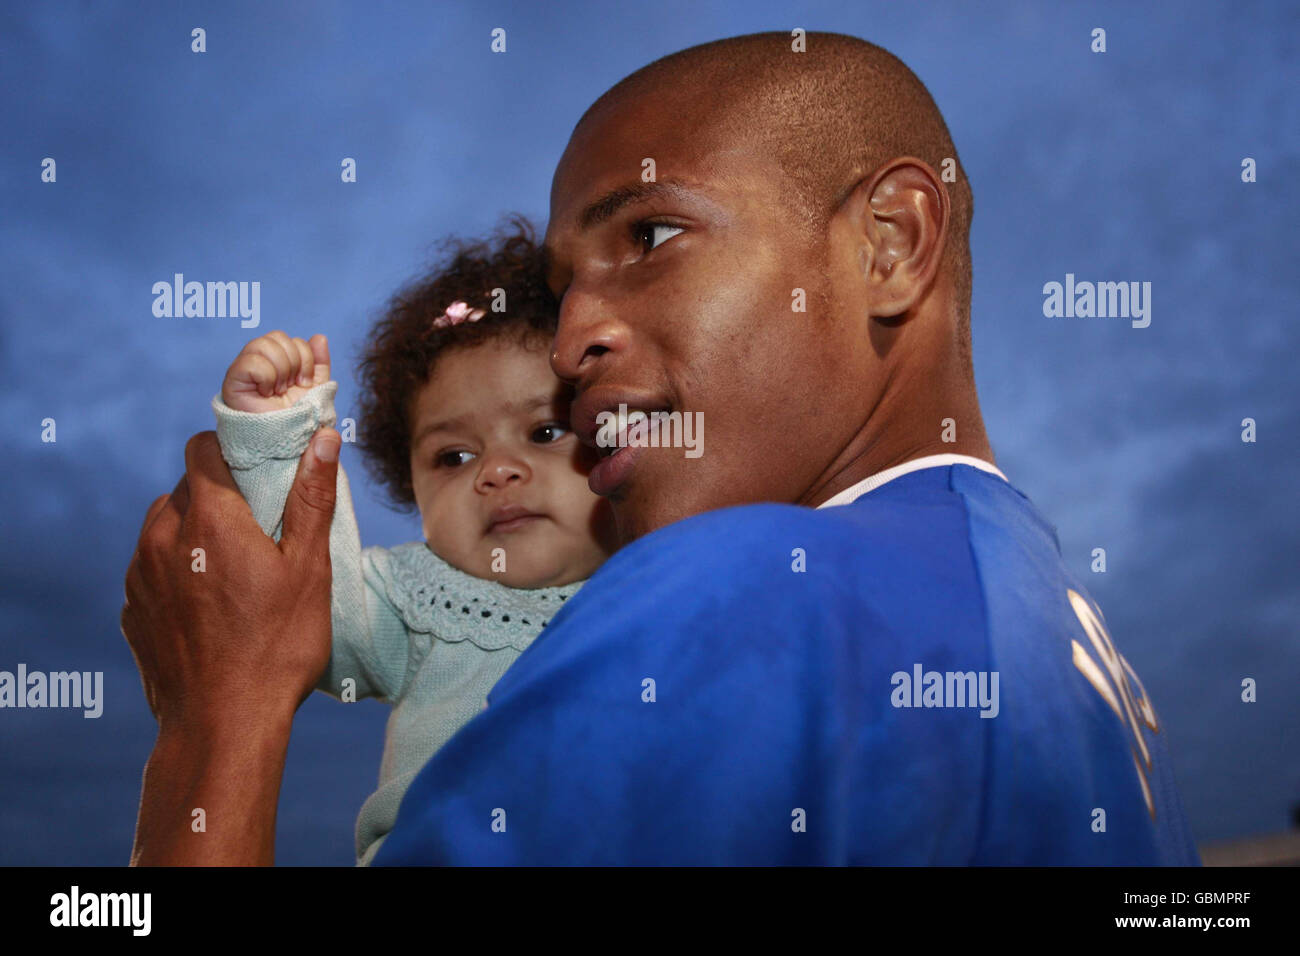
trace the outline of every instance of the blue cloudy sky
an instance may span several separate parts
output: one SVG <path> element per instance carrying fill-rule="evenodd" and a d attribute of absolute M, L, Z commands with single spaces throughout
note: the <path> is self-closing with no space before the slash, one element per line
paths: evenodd
<path fill-rule="evenodd" d="M 653 4 L 333 3 L 7 3 L 0 14 L 3 147 L 0 151 L 0 438 L 3 442 L 0 669 L 103 670 L 106 710 L 98 721 L 67 711 L 0 710 L 0 864 L 121 864 L 129 855 L 141 774 L 155 728 L 118 623 L 123 577 L 147 503 L 176 483 L 186 436 L 212 425 L 208 404 L 230 359 L 252 334 L 233 319 L 155 319 L 151 286 L 172 276 L 261 281 L 261 328 L 330 336 L 348 414 L 356 347 L 384 298 L 421 268 L 439 236 L 482 233 L 515 209 L 544 221 L 551 172 L 581 111 L 611 83 L 662 54 L 722 36 L 795 26 L 856 34 L 893 50 L 925 80 L 947 118 L 975 192 L 973 331 L 978 387 L 1000 467 L 1056 523 L 1067 562 L 1083 575 L 1164 719 L 1195 835 L 1202 842 L 1282 829 L 1300 795 L 1300 685 L 1297 464 L 1300 271 L 1294 234 L 1300 178 L 1299 7 L 1292 3 L 1070 4 L 659 2 Z M 280 863 L 350 864 L 354 815 L 376 779 L 387 708 L 372 701 L 346 706 L 317 695 L 299 713 L 283 791 L 277 852 Z M 1151 281 L 1153 322 L 1044 318 L 1042 287 L 1065 278 Z M 392 545 L 418 536 L 416 520 L 384 510 L 350 448 L 346 450 L 364 543 Z M 340 184 L 339 161 L 357 158 L 359 182 Z M 1108 572 L 1089 574 L 1092 548 L 1107 549 Z M 1258 703 L 1240 702 L 1241 678 L 1258 680 Z M 206 28 L 208 52 L 190 53 L 190 30 Z M 1107 29 L 1107 53 L 1090 53 L 1090 30 Z M 507 53 L 489 52 L 492 28 L 507 29 Z M 40 182 L 42 158 L 57 159 L 57 184 Z M 1257 160 L 1258 183 L 1241 182 L 1242 158 Z M 57 443 L 41 443 L 42 419 L 57 420 Z M 1258 441 L 1240 441 L 1244 417 L 1257 420 Z"/>

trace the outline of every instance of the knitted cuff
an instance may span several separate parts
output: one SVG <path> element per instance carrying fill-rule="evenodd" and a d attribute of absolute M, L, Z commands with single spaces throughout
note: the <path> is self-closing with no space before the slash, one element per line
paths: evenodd
<path fill-rule="evenodd" d="M 217 423 L 216 430 L 223 456 L 232 469 L 249 469 L 271 459 L 298 459 L 306 449 L 311 437 L 319 428 L 336 424 L 336 417 L 333 400 L 338 388 L 338 381 L 330 381 L 313 387 L 291 407 L 271 412 L 253 413 L 235 410 L 226 405 L 218 394 L 211 400 Z"/>

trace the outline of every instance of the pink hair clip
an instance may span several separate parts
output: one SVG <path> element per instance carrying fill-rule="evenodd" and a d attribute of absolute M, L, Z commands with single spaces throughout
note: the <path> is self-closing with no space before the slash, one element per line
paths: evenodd
<path fill-rule="evenodd" d="M 474 322 L 482 318 L 486 313 L 481 309 L 471 309 L 465 301 L 456 301 L 447 307 L 444 314 L 434 319 L 433 326 L 440 328 L 454 326 L 466 321 Z"/>

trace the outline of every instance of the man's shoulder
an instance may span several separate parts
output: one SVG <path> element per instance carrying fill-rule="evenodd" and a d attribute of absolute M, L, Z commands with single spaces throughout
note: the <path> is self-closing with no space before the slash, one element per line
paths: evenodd
<path fill-rule="evenodd" d="M 841 586 L 846 580 L 908 574 L 937 563 L 968 562 L 970 550 L 957 547 L 972 536 L 965 493 L 949 489 L 941 475 L 929 475 L 923 486 L 900 480 L 850 504 L 818 509 L 794 505 L 770 503 L 738 505 L 695 515 L 658 530 L 626 547 L 613 559 L 643 568 L 654 565 L 667 579 L 695 575 L 702 569 L 746 571 L 739 580 L 751 581 L 765 573 L 803 573 L 830 586 Z"/>
<path fill-rule="evenodd" d="M 901 486 L 897 489 L 880 489 L 867 500 L 823 509 L 772 503 L 741 505 L 699 514 L 665 527 L 630 544 L 614 556 L 584 588 L 590 601 L 616 596 L 644 607 L 693 607 L 697 613 L 731 618 L 769 615 L 783 619 L 793 615 L 819 628 L 834 620 L 852 620 L 856 627 L 912 628 L 932 621 L 937 595 L 946 621 L 958 616 L 983 626 L 981 584 L 969 538 L 970 526 L 963 496 L 933 488 L 923 493 Z"/>

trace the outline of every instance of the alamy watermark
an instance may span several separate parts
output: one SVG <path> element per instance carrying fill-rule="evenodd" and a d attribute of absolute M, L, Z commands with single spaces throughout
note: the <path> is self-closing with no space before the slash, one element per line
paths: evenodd
<path fill-rule="evenodd" d="M 1151 322 L 1151 282 L 1075 281 L 1074 273 L 1066 273 L 1065 284 L 1051 280 L 1043 286 L 1043 313 L 1045 317 L 1117 318 L 1131 318 L 1132 328 L 1147 328 Z"/>
<path fill-rule="evenodd" d="M 188 317 L 209 318 L 240 317 L 242 328 L 256 328 L 260 323 L 260 281 L 207 282 L 185 281 L 183 273 L 175 273 L 172 282 L 160 281 L 153 283 L 152 293 L 155 297 L 152 310 L 155 317 Z"/>
<path fill-rule="evenodd" d="M 595 441 L 598 448 L 647 447 L 683 447 L 687 458 L 699 458 L 703 453 L 703 412 L 654 411 L 648 413 L 640 409 L 629 410 L 626 404 L 620 403 L 618 412 L 608 411 L 599 412 L 596 417 L 597 431 Z"/>
<path fill-rule="evenodd" d="M 891 694 L 891 703 L 895 708 L 912 707 L 980 707 L 980 718 L 995 718 L 1000 710 L 999 687 L 999 672 L 948 672 L 924 671 L 921 663 L 915 663 L 911 673 L 899 671 L 891 675 L 891 684 L 895 687 Z"/>
<path fill-rule="evenodd" d="M 90 719 L 99 718 L 102 713 L 102 696 L 103 672 L 52 672 L 28 671 L 25 663 L 18 663 L 16 673 L 0 670 L 0 707 L 33 708 L 80 708 L 84 710 L 83 717 Z"/>
<path fill-rule="evenodd" d="M 134 936 L 148 936 L 151 931 L 151 892 L 113 893 L 82 893 L 77 885 L 71 885 L 69 893 L 56 893 L 51 898 L 50 925 L 56 927 L 130 927 Z"/>

